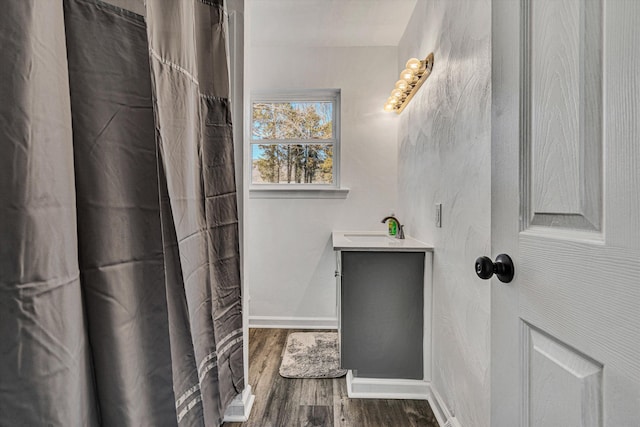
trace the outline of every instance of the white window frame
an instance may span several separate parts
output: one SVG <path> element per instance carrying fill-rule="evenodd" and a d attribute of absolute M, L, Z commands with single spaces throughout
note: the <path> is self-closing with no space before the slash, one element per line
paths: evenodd
<path fill-rule="evenodd" d="M 251 94 L 248 140 L 248 163 L 246 167 L 250 193 L 250 198 L 345 198 L 349 190 L 340 187 L 341 144 L 340 129 L 340 89 L 312 89 L 308 90 L 294 90 L 256 91 Z M 252 177 L 253 161 L 253 145 L 262 144 L 329 144 L 333 145 L 333 184 L 325 184 L 283 183 L 278 184 L 268 183 L 253 183 Z M 296 140 L 253 140 L 253 105 L 260 102 L 270 103 L 289 102 L 333 102 L 332 115 L 333 126 L 331 139 L 319 140 L 311 140 L 303 142 Z"/>

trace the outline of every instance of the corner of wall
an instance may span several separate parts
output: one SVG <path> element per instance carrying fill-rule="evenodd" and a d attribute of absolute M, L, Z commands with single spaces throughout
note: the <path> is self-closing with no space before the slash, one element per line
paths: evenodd
<path fill-rule="evenodd" d="M 424 57 L 430 52 L 436 53 L 433 72 L 401 116 L 398 134 L 398 159 L 400 208 L 398 213 L 412 235 L 434 245 L 433 282 L 433 373 L 432 386 L 440 392 L 443 410 L 455 413 L 455 422 L 469 426 L 485 427 L 490 425 L 490 394 L 489 371 L 490 345 L 490 287 L 484 282 L 477 280 L 472 269 L 474 258 L 490 250 L 490 149 L 491 65 L 490 61 L 491 25 L 490 1 L 467 0 L 454 2 L 443 0 L 428 0 L 418 3 L 399 46 L 399 61 L 411 57 Z M 435 203 L 442 203 L 442 228 L 435 227 Z"/>

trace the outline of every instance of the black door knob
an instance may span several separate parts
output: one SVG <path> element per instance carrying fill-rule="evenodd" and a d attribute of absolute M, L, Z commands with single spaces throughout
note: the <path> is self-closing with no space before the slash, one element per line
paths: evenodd
<path fill-rule="evenodd" d="M 510 257 L 505 254 L 499 254 L 496 258 L 495 264 L 490 258 L 485 256 L 477 258 L 475 264 L 475 270 L 477 275 L 482 279 L 490 279 L 495 274 L 501 282 L 507 283 L 511 282 L 514 276 L 514 266 Z"/>

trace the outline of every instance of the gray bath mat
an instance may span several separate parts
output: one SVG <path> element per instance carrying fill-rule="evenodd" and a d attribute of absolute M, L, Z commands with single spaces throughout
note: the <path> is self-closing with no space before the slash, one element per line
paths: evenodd
<path fill-rule="evenodd" d="M 338 346 L 338 336 L 337 332 L 295 332 L 288 335 L 286 344 L 283 352 L 282 361 L 279 372 L 282 377 L 289 378 L 336 378 L 344 376 L 347 371 L 340 368 L 340 360 Z"/>

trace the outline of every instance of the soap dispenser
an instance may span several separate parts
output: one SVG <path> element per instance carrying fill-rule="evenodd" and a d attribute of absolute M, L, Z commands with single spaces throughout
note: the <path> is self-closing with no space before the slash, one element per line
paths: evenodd
<path fill-rule="evenodd" d="M 397 221 L 393 218 L 389 218 L 388 223 L 387 221 L 388 227 L 388 235 L 392 237 L 396 237 L 398 230 L 398 225 Z M 396 215 L 392 212 L 390 216 L 393 217 Z"/>

